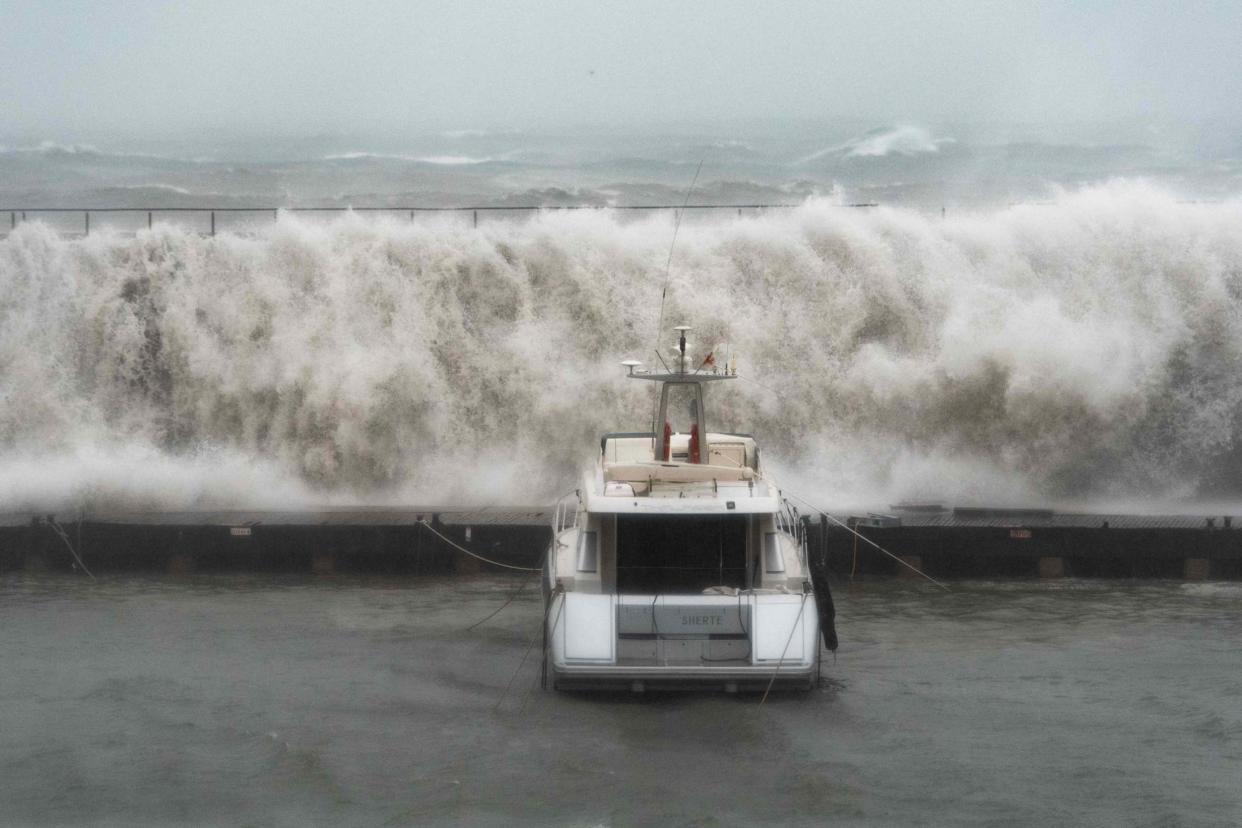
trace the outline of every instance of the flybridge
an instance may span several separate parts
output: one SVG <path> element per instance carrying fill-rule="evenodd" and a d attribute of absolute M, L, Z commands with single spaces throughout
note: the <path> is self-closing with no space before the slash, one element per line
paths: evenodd
<path fill-rule="evenodd" d="M 600 462 L 584 487 L 586 511 L 615 514 L 665 511 L 669 514 L 713 513 L 720 510 L 742 513 L 769 513 L 781 508 L 774 489 L 759 471 L 759 446 L 751 435 L 709 431 L 704 394 L 706 382 L 738 379 L 737 366 L 731 358 L 718 366 L 714 350 L 697 362 L 692 360 L 686 338 L 689 325 L 677 325 L 677 349 L 668 361 L 656 350 L 664 371 L 646 371 L 636 359 L 623 362 L 631 379 L 661 382 L 660 398 L 650 432 L 605 434 L 600 443 Z"/>
<path fill-rule="evenodd" d="M 737 378 L 735 362 L 731 358 L 718 367 L 714 350 L 698 361 L 692 359 L 686 337 L 690 326 L 677 326 L 678 340 L 670 360 L 656 352 L 665 370 L 661 372 L 645 371 L 637 360 L 624 360 L 630 378 L 661 383 L 659 401 L 650 432 L 607 434 L 602 438 L 600 461 L 583 488 L 584 507 L 591 513 L 630 513 L 705 514 L 717 512 L 774 513 L 781 507 L 776 489 L 759 472 L 758 445 L 751 435 L 708 431 L 705 383 Z"/>
<path fill-rule="evenodd" d="M 652 430 L 652 459 L 658 462 L 665 462 L 675 459 L 673 453 L 673 433 L 689 434 L 685 462 L 693 464 L 710 463 L 710 453 L 703 450 L 702 442 L 707 439 L 706 412 L 703 382 L 736 379 L 736 364 L 726 364 L 722 370 L 717 367 L 714 350 L 708 354 L 692 372 L 686 334 L 692 327 L 683 325 L 675 328 L 679 335 L 673 370 L 657 373 L 642 370 L 640 361 L 627 360 L 622 363 L 628 370 L 630 378 L 662 383 L 658 411 Z M 670 399 L 676 400 L 681 396 L 688 404 L 688 428 L 675 433 L 670 411 Z M 662 438 L 657 442 L 659 424 L 663 424 Z M 663 358 L 657 350 L 656 355 L 663 363 Z M 710 366 L 710 371 L 702 370 Z"/>

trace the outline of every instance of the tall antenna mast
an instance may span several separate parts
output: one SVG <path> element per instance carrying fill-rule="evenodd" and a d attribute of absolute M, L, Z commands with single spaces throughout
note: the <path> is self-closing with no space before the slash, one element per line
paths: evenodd
<path fill-rule="evenodd" d="M 694 176 L 685 196 L 681 210 L 676 213 L 674 231 L 667 259 L 663 283 L 659 316 L 655 337 L 654 349 L 657 357 L 663 364 L 663 359 L 659 352 L 658 343 L 663 330 L 663 320 L 666 296 L 671 272 L 671 265 L 681 221 L 689 202 L 692 193 L 696 185 L 705 159 L 701 159 L 696 169 Z"/>
<path fill-rule="evenodd" d="M 658 345 L 660 336 L 662 335 L 665 304 L 671 271 L 671 265 L 681 221 L 695 187 L 705 159 L 705 157 L 700 160 L 684 198 L 682 208 L 676 214 L 673 234 L 667 259 L 662 289 L 659 316 L 653 344 L 653 351 L 658 361 L 668 370 L 667 364 L 660 353 Z M 652 425 L 653 439 L 655 434 L 658 404 L 658 395 L 653 395 Z M 681 340 L 684 344 L 684 333 Z"/>

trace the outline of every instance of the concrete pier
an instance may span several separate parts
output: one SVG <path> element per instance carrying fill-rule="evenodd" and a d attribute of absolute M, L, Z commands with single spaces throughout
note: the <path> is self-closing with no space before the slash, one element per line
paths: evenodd
<path fill-rule="evenodd" d="M 460 553 L 454 561 L 454 570 L 456 574 L 463 575 L 470 575 L 479 573 L 483 566 L 479 560 Z"/>
<path fill-rule="evenodd" d="M 175 576 L 184 576 L 193 573 L 195 566 L 194 556 L 186 552 L 176 552 L 168 560 L 167 570 L 168 574 Z"/>
<path fill-rule="evenodd" d="M 1065 576 L 1065 570 L 1064 559 L 1060 557 L 1040 557 L 1038 563 L 1038 574 L 1041 579 L 1057 579 Z"/>
<path fill-rule="evenodd" d="M 862 527 L 867 537 L 904 560 L 919 557 L 922 570 L 933 577 L 956 578 L 987 577 L 1093 578 L 1242 579 L 1242 530 L 1235 515 L 1141 515 L 1057 512 L 1052 510 L 990 508 L 956 508 L 931 504 L 891 507 L 885 514 L 835 515 L 839 521 Z M 813 534 L 826 536 L 829 569 L 838 577 L 848 577 L 854 568 L 854 537 L 844 528 L 812 521 L 808 525 Z M 873 550 L 858 556 L 855 577 L 900 576 L 909 571 L 895 560 Z"/>
<path fill-rule="evenodd" d="M 327 575 L 334 574 L 336 570 L 336 557 L 335 553 L 331 551 L 321 550 L 312 553 L 310 565 L 311 572 L 317 575 Z"/>
<path fill-rule="evenodd" d="M 1211 570 L 1210 561 L 1205 558 L 1189 558 L 1185 560 L 1184 569 L 1184 579 L 1189 580 L 1205 580 L 1209 578 Z"/>
<path fill-rule="evenodd" d="M 322 574 L 357 572 L 436 574 L 500 571 L 456 550 L 439 535 L 489 558 L 517 566 L 540 566 L 550 535 L 551 510 L 540 507 L 515 507 L 504 510 L 478 509 L 467 511 L 438 508 L 404 509 L 330 509 L 300 512 L 113 512 L 63 516 L 58 521 L 92 572 L 125 571 L 160 571 L 176 575 L 222 571 L 298 571 Z M 71 570 L 73 555 L 42 514 L 0 513 L 0 572 L 19 570 Z"/>
<path fill-rule="evenodd" d="M 920 578 L 918 572 L 923 570 L 923 561 L 920 555 L 903 554 L 898 556 L 903 565 L 899 565 L 897 569 L 897 575 L 901 578 Z"/>
<path fill-rule="evenodd" d="M 454 543 L 486 558 L 519 567 L 540 567 L 550 536 L 552 508 L 536 506 L 465 510 L 442 507 L 399 509 L 331 509 L 297 512 L 110 512 L 53 516 L 92 572 L 157 570 L 180 575 L 232 570 L 330 573 L 373 572 L 420 575 L 503 571 L 453 548 Z M 834 515 L 839 521 L 864 527 L 865 536 L 891 552 L 892 558 L 859 543 L 856 562 L 854 537 L 845 529 L 811 514 L 805 521 L 811 549 L 825 561 L 825 571 L 835 578 L 918 577 L 895 557 L 935 578 L 1014 577 L 1242 579 L 1242 523 L 1227 515 L 1151 516 L 922 506 L 893 508 L 887 515 Z M 72 570 L 73 556 L 44 514 L 0 514 L 0 570 Z"/>

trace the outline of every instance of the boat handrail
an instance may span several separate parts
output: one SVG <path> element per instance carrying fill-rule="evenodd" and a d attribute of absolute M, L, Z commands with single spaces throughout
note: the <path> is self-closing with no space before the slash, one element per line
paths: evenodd
<path fill-rule="evenodd" d="M 579 489 L 575 490 L 564 495 L 557 501 L 553 524 L 554 534 L 558 535 L 564 530 L 577 527 L 579 510 L 578 506 L 581 500 Z M 575 498 L 572 511 L 573 519 L 573 524 L 565 524 L 569 517 L 569 506 L 567 502 L 571 497 Z"/>
<path fill-rule="evenodd" d="M 806 566 L 806 528 L 804 523 L 798 519 L 795 508 L 790 501 L 782 496 L 781 501 L 781 506 L 776 515 L 776 520 L 778 528 L 793 537 L 797 543 L 802 564 Z"/>

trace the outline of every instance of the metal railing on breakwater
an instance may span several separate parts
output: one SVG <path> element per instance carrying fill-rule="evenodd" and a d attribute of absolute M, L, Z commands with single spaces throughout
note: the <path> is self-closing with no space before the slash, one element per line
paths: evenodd
<path fill-rule="evenodd" d="M 622 211 L 627 213 L 681 211 L 736 211 L 738 218 L 750 213 L 797 208 L 799 203 L 762 203 L 728 204 L 695 203 L 680 205 L 494 205 L 460 206 L 308 206 L 201 207 L 189 206 L 17 207 L 0 208 L 0 214 L 9 213 L 9 230 L 37 216 L 82 216 L 82 234 L 90 235 L 93 214 L 111 216 L 121 214 L 141 218 L 145 213 L 147 229 L 153 228 L 155 217 L 200 215 L 207 234 L 215 236 L 217 228 L 217 215 L 233 218 L 244 216 L 263 217 L 270 215 L 273 221 L 278 220 L 281 213 L 327 214 L 352 212 L 406 216 L 413 222 L 418 215 L 468 215 L 474 227 L 478 227 L 480 216 L 510 214 L 529 215 L 547 212 L 570 211 Z M 878 203 L 861 202 L 842 205 L 853 208 L 877 207 Z"/>

